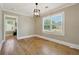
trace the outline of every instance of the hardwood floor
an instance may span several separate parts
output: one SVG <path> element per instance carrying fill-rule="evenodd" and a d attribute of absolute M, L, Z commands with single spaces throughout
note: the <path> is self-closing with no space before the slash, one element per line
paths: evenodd
<path fill-rule="evenodd" d="M 58 44 L 54 42 L 49 41 L 41 38 L 33 37 L 31 38 L 19 40 L 13 40 L 15 39 L 11 40 L 7 40 L 3 46 L 1 51 L 1 55 L 2 54 L 8 55 L 6 54 L 13 55 L 79 55 L 79 50 L 73 49 L 63 45 Z"/>

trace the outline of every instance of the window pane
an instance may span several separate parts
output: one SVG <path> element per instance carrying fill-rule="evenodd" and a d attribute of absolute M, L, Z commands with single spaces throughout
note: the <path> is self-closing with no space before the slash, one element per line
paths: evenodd
<path fill-rule="evenodd" d="M 44 30 L 50 30 L 50 25 L 46 25 L 48 26 L 44 25 Z"/>
<path fill-rule="evenodd" d="M 64 12 L 60 13 L 50 16 L 46 17 L 43 18 L 43 29 L 44 31 L 48 31 L 52 32 L 56 34 L 64 34 L 63 25 L 64 17 L 63 19 L 64 13 L 62 13 Z"/>
<path fill-rule="evenodd" d="M 52 29 L 53 31 L 62 32 L 62 23 L 63 17 L 62 19 L 63 15 L 61 14 L 57 14 L 59 15 L 52 16 Z"/>
<path fill-rule="evenodd" d="M 44 24 L 46 25 L 50 25 L 50 19 L 45 19 Z"/>
<path fill-rule="evenodd" d="M 44 17 L 44 30 L 50 30 L 50 19 L 51 21 L 50 17 L 46 17 L 45 19 Z"/>

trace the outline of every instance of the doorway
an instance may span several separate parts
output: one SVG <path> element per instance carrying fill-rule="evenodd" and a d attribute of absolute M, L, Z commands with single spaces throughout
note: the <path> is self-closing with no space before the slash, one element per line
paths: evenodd
<path fill-rule="evenodd" d="M 17 21 L 18 19 L 17 18 L 19 17 L 15 16 L 4 14 L 4 40 L 13 39 L 17 39 L 18 35 L 17 34 Z"/>

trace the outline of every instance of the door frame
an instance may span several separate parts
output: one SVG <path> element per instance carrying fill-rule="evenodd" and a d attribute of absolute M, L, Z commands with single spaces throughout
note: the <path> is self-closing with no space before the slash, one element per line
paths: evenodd
<path fill-rule="evenodd" d="M 3 25 L 4 29 L 3 27 L 3 36 L 4 40 L 6 40 L 5 35 L 5 17 L 9 17 L 16 18 L 17 30 L 17 40 L 18 38 L 18 16 L 16 16 L 8 14 L 4 14 Z"/>

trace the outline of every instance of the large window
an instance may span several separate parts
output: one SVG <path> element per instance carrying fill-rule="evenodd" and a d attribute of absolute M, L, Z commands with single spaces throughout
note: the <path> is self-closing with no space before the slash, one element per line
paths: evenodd
<path fill-rule="evenodd" d="M 46 32 L 56 33 L 60 34 L 64 34 L 64 22 L 63 24 L 64 20 L 64 12 L 56 14 L 55 14 L 51 16 L 44 17 L 43 20 L 43 31 Z"/>

